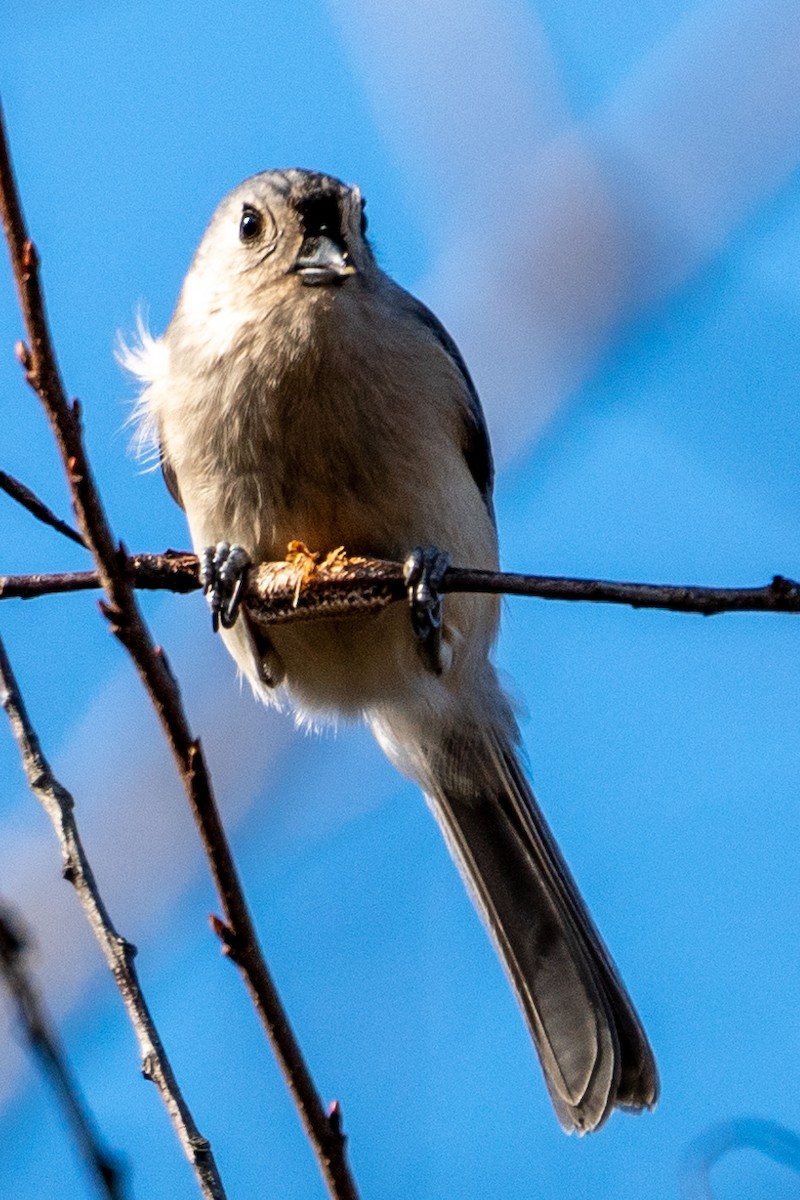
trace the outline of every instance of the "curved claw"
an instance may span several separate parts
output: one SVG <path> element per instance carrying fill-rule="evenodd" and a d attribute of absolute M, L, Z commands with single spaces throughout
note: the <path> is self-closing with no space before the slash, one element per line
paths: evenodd
<path fill-rule="evenodd" d="M 241 545 L 221 542 L 216 545 L 204 548 L 200 560 L 200 581 L 211 611 L 213 629 L 216 633 L 221 626 L 226 629 L 231 628 L 237 619 L 250 565 L 250 557 Z"/>
<path fill-rule="evenodd" d="M 441 674 L 443 668 L 441 651 L 442 629 L 442 598 L 438 590 L 450 563 L 450 556 L 435 547 L 415 547 L 405 562 L 403 574 L 407 589 L 412 626 L 432 669 L 436 674 Z"/>

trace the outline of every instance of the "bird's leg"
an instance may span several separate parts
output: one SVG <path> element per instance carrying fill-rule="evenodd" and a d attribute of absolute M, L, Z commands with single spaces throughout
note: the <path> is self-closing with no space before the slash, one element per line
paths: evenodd
<path fill-rule="evenodd" d="M 420 644 L 420 648 L 434 673 L 441 674 L 443 669 L 442 652 L 442 598 L 438 590 L 450 563 L 450 556 L 433 546 L 415 548 L 405 560 L 403 572 L 408 594 L 412 626 Z"/>
<path fill-rule="evenodd" d="M 206 546 L 200 557 L 200 582 L 211 611 L 213 628 L 216 633 L 220 626 L 227 629 L 233 626 L 237 618 L 246 581 L 251 562 L 249 556 L 242 546 L 219 541 L 215 546 Z"/>
<path fill-rule="evenodd" d="M 258 627 L 252 619 L 246 608 L 241 611 L 241 621 L 251 646 L 260 682 L 266 687 L 273 689 L 279 686 L 284 679 L 286 673 L 284 664 L 264 630 Z"/>

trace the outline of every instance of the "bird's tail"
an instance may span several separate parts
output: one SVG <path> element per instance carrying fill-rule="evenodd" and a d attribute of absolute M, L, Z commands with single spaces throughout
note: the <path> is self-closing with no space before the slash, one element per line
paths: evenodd
<path fill-rule="evenodd" d="M 419 778 L 448 844 L 492 936 L 520 1002 L 538 1052 L 554 1107 L 565 1130 L 587 1132 L 600 1126 L 616 1106 L 635 1110 L 652 1107 L 658 1096 L 658 1078 L 653 1054 L 628 994 L 538 806 L 519 762 L 509 721 L 457 729 L 443 736 L 430 730 L 418 738 L 410 755 L 407 727 L 402 733 L 404 749 L 399 753 L 398 730 L 381 721 L 376 729 L 380 741 L 402 769 Z"/>

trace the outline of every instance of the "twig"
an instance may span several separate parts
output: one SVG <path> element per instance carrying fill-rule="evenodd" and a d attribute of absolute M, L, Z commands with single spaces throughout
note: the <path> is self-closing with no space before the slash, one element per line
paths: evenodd
<path fill-rule="evenodd" d="M 439 589 L 444 592 L 511 594 L 545 599 L 601 602 L 708 615 L 737 611 L 800 612 L 800 584 L 776 575 L 768 586 L 757 588 L 729 588 L 631 583 L 496 572 L 450 567 L 444 575 Z M 244 599 L 250 611 L 264 624 L 317 616 L 339 616 L 377 610 L 406 595 L 402 564 L 386 561 L 330 555 L 323 561 L 295 552 L 286 563 L 261 565 L 252 572 Z"/>
<path fill-rule="evenodd" d="M 691 585 L 664 585 L 571 578 L 465 571 L 459 573 L 452 586 L 447 578 L 443 581 L 442 591 L 493 592 L 555 600 L 580 600 L 711 616 L 727 612 L 771 612 L 800 613 L 800 584 L 779 575 L 774 576 L 770 583 L 762 587 L 726 588 Z"/>
<path fill-rule="evenodd" d="M 98 1194 L 106 1200 L 126 1200 L 125 1176 L 120 1160 L 103 1148 L 90 1112 L 72 1074 L 56 1033 L 26 964 L 27 940 L 15 918 L 5 904 L 0 904 L 0 969 L 13 999 L 24 1034 L 44 1073 L 50 1080 L 61 1104 L 82 1158 L 97 1187 Z"/>
<path fill-rule="evenodd" d="M 53 513 L 35 494 L 31 489 L 4 471 L 0 471 L 0 488 L 30 512 L 36 518 L 84 548 L 86 543 L 79 533 Z"/>
<path fill-rule="evenodd" d="M 21 754 L 22 764 L 30 787 L 43 806 L 57 834 L 61 850 L 64 877 L 75 887 L 81 905 L 122 997 L 139 1044 L 143 1074 L 156 1085 L 186 1154 L 194 1170 L 202 1195 L 210 1200 L 225 1200 L 225 1194 L 209 1142 L 199 1132 L 178 1085 L 142 992 L 134 964 L 135 947 L 118 934 L 102 899 L 90 864 L 83 848 L 74 814 L 74 799 L 54 776 L 44 755 L 21 696 L 3 643 L 0 638 L 0 702 L 6 711 Z"/>
<path fill-rule="evenodd" d="M 605 603 L 710 616 L 730 612 L 767 612 L 800 613 L 800 583 L 777 574 L 769 584 L 759 587 L 729 588 L 698 585 L 668 585 L 481 571 L 451 566 L 443 578 L 442 592 L 491 592 L 553 600 Z M 356 558 L 339 561 L 333 569 L 322 561 L 298 590 L 296 576 L 286 572 L 287 562 L 262 564 L 251 573 L 244 602 L 263 624 L 329 615 L 346 616 L 379 609 L 406 596 L 401 563 Z M 187 593 L 199 588 L 197 559 L 192 553 L 168 551 L 164 554 L 135 554 L 128 559 L 127 570 L 132 588 Z M 0 599 L 31 599 L 50 594 L 96 589 L 101 586 L 98 572 L 79 572 L 0 576 Z"/>
<path fill-rule="evenodd" d="M 178 593 L 187 593 L 199 588 L 197 558 L 192 554 L 168 551 L 164 554 L 151 554 L 133 555 L 127 560 L 126 568 L 131 586 L 142 590 L 166 590 Z M 47 595 L 99 589 L 102 585 L 98 571 L 79 571 L 73 572 L 0 576 L 0 599 L 34 599 Z"/>
<path fill-rule="evenodd" d="M 156 647 L 141 616 L 132 590 L 125 547 L 115 544 L 92 475 L 84 447 L 78 402 L 68 403 L 58 371 L 44 309 L 36 252 L 27 232 L 14 179 L 4 130 L 0 119 L 0 205 L 13 271 L 30 345 L 17 347 L 30 386 L 36 391 L 49 418 L 66 469 L 79 528 L 93 556 L 108 601 L 101 606 L 112 631 L 129 652 L 150 695 L 171 748 L 203 842 L 228 927 L 237 949 L 235 958 L 282 1069 L 331 1195 L 338 1200 L 357 1200 L 357 1191 L 348 1164 L 340 1121 L 331 1122 L 317 1092 L 266 965 L 217 808 L 200 744 L 191 734 L 182 705 L 179 689 L 162 650 Z"/>

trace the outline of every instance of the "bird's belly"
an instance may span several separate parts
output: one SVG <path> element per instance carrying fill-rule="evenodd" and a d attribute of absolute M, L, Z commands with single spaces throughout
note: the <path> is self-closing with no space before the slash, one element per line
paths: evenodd
<path fill-rule="evenodd" d="M 310 470 L 307 456 L 294 455 L 295 474 L 292 480 L 254 472 L 221 479 L 214 504 L 188 514 L 196 548 L 223 540 L 241 543 L 255 562 L 284 560 L 289 541 L 302 541 L 310 551 L 324 553 L 342 546 L 347 554 L 403 561 L 414 547 L 433 545 L 448 553 L 455 565 L 496 568 L 497 552 L 494 524 L 461 458 L 441 453 L 435 462 L 430 442 L 422 441 L 432 459 L 425 464 L 419 451 L 392 463 L 373 460 L 374 470 L 347 485 L 345 471 L 337 483 L 320 469 Z M 398 602 L 378 614 L 336 620 L 327 618 L 289 622 L 270 627 L 268 633 L 291 703 L 304 715 L 323 718 L 335 714 L 356 717 L 385 703 L 419 701 L 435 703 L 442 681 L 434 675 L 416 643 L 406 603 Z M 495 597 L 451 595 L 445 603 L 445 634 L 457 676 L 469 669 L 469 659 L 485 660 L 497 627 L 498 607 Z M 261 695 L 271 699 L 241 622 L 224 636 L 230 652 Z"/>
<path fill-rule="evenodd" d="M 399 695 L 412 686 L 422 667 L 406 604 L 398 601 L 379 613 L 336 619 L 324 618 L 283 624 L 273 627 L 269 637 L 286 671 L 286 685 L 294 704 L 304 712 L 319 715 L 336 713 L 355 717 L 382 701 Z M 421 518 L 415 518 L 408 505 L 402 514 L 392 507 L 389 514 L 377 495 L 366 497 L 335 490 L 317 498 L 311 489 L 305 494 L 309 500 L 275 516 L 275 553 L 282 557 L 289 540 L 299 540 L 312 551 L 326 553 L 342 546 L 348 555 L 403 561 L 415 545 L 432 541 Z"/>
<path fill-rule="evenodd" d="M 285 624 L 271 628 L 270 640 L 286 671 L 286 687 L 294 706 L 306 715 L 357 717 L 375 706 L 402 698 L 419 690 L 424 672 L 405 605 L 398 603 L 378 614 L 340 619 L 323 619 Z"/>

